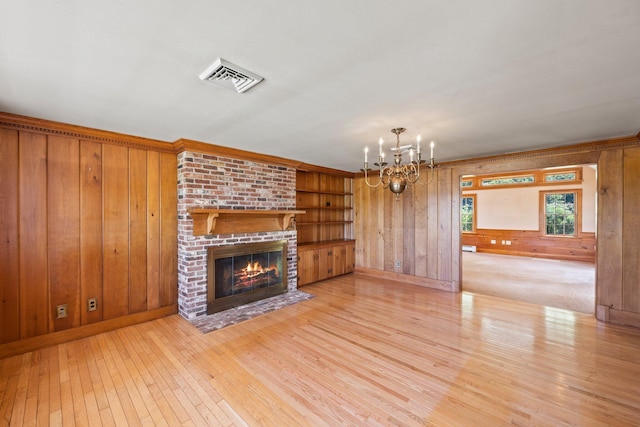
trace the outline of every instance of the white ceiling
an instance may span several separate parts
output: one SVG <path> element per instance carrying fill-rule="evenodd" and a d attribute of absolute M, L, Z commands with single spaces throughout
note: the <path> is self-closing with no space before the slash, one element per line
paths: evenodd
<path fill-rule="evenodd" d="M 380 136 L 392 142 L 391 127 L 406 127 L 403 143 L 422 133 L 423 140 L 436 140 L 436 160 L 442 161 L 569 144 L 596 139 L 634 134 L 640 130 L 640 0 L 396 0 L 250 1 L 186 0 L 95 0 L 19 1 L 1 0 L 0 51 L 0 111 L 20 114 L 167 141 L 185 138 L 274 155 L 354 172 L 362 166 L 364 145 L 374 148 Z M 198 75 L 219 56 L 264 77 L 265 81 L 243 94 L 198 80 Z"/>

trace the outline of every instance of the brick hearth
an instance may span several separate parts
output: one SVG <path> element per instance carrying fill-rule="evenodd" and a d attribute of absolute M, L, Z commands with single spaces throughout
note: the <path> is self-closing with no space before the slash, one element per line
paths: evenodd
<path fill-rule="evenodd" d="M 261 209 L 278 210 L 295 209 L 296 199 L 295 187 L 296 173 L 293 168 L 187 151 L 178 154 L 178 310 L 181 315 L 190 320 L 202 315 L 206 315 L 207 297 L 207 247 L 241 243 L 284 240 L 288 241 L 287 269 L 288 289 L 294 291 L 297 287 L 297 234 L 295 230 L 219 235 L 193 236 L 193 222 L 187 211 L 191 208 L 245 209 Z"/>

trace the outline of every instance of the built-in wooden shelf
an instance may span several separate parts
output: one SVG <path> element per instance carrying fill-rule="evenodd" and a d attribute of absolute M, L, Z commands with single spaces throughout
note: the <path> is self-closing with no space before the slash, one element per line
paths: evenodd
<path fill-rule="evenodd" d="M 188 211 L 193 220 L 193 235 L 198 236 L 216 234 L 228 234 L 273 231 L 283 231 L 288 229 L 291 224 L 291 220 L 298 214 L 304 214 L 305 210 L 245 210 L 223 209 L 211 209 L 195 208 Z"/>

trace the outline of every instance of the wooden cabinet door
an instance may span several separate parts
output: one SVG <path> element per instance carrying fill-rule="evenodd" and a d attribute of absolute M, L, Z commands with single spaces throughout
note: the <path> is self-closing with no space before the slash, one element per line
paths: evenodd
<path fill-rule="evenodd" d="M 355 269 L 355 242 L 350 242 L 345 245 L 345 252 L 346 250 L 345 259 L 345 273 L 352 273 Z"/>
<path fill-rule="evenodd" d="M 306 250 L 298 252 L 298 286 L 302 286 L 319 280 L 318 277 L 319 273 L 318 250 Z"/>
<path fill-rule="evenodd" d="M 333 269 L 334 262 L 333 253 L 333 247 L 329 247 L 325 248 L 318 249 L 319 261 L 319 275 L 318 280 L 323 280 L 334 276 Z"/>
<path fill-rule="evenodd" d="M 345 264 L 346 252 L 345 245 L 340 245 L 338 246 L 334 246 L 332 250 L 333 252 L 333 276 L 341 275 L 345 273 Z"/>

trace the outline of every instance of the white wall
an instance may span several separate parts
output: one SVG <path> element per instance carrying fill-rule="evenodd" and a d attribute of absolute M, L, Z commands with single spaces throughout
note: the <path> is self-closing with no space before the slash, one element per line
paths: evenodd
<path fill-rule="evenodd" d="M 476 194 L 477 213 L 476 228 L 481 229 L 526 230 L 539 230 L 539 191 L 571 189 L 582 188 L 582 232 L 595 232 L 596 228 L 596 172 L 594 168 L 587 166 L 583 166 L 583 181 L 581 185 L 574 184 L 564 185 L 525 187 L 464 191 L 463 195 Z"/>

